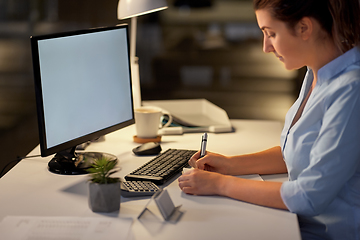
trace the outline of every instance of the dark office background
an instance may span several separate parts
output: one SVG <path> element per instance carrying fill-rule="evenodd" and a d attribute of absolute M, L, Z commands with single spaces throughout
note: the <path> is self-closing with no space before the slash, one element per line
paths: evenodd
<path fill-rule="evenodd" d="M 169 10 L 138 17 L 137 46 L 137 54 L 139 58 L 142 100 L 197 98 L 205 98 L 226 110 L 230 118 L 243 119 L 262 119 L 283 121 L 286 112 L 295 99 L 304 70 L 296 71 L 286 71 L 278 60 L 270 54 L 262 53 L 262 33 L 257 27 L 251 0 L 168 0 Z M 29 36 L 95 27 L 115 25 L 121 23 L 131 23 L 127 20 L 117 21 L 117 8 L 118 0 L 0 0 L 0 170 L 11 161 L 6 170 L 10 169 L 16 162 L 17 157 L 26 156 L 38 143 L 38 133 L 32 71 L 31 53 Z"/>

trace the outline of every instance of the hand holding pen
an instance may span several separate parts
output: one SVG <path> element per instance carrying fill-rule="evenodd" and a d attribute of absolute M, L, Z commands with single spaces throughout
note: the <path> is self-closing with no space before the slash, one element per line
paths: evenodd
<path fill-rule="evenodd" d="M 223 155 L 206 151 L 207 143 L 208 139 L 208 135 L 209 134 L 205 133 L 202 135 L 200 151 L 193 155 L 191 159 L 189 161 L 189 165 L 193 167 L 193 168 L 197 168 L 203 170 L 214 172 L 217 172 L 225 174 L 229 171 L 228 166 L 229 168 L 229 161 L 226 161 L 230 158 Z"/>
<path fill-rule="evenodd" d="M 206 151 L 207 139 L 208 138 L 207 133 L 204 133 L 202 136 L 201 144 L 200 147 L 200 151 L 193 155 L 189 161 L 189 165 L 193 168 L 198 168 L 197 163 L 198 160 L 202 158 L 206 155 Z M 190 168 L 184 168 L 183 172 L 187 172 L 188 171 L 192 169 Z"/>

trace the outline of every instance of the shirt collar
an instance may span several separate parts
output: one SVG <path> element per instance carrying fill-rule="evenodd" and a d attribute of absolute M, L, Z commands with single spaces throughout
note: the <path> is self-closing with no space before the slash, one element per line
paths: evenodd
<path fill-rule="evenodd" d="M 360 49 L 357 47 L 355 47 L 328 63 L 326 65 L 319 69 L 318 74 L 318 83 L 320 84 L 331 79 L 345 70 L 351 65 L 355 63 L 360 61 Z"/>

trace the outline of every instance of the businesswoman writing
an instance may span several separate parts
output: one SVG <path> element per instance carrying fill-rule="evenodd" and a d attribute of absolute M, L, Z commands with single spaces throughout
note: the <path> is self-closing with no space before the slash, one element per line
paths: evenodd
<path fill-rule="evenodd" d="M 284 65 L 286 69 L 298 69 L 306 65 L 308 70 L 303 82 L 299 97 L 287 113 L 281 137 L 280 145 L 257 153 L 234 156 L 226 156 L 209 152 L 201 159 L 199 151 L 188 161 L 195 169 L 184 174 L 179 179 L 179 186 L 185 193 L 199 195 L 221 195 L 264 206 L 288 210 L 297 214 L 303 239 L 360 239 L 360 47 L 360 9 L 358 0 L 254 0 L 255 13 L 259 26 L 264 34 L 263 49 L 265 53 L 273 53 Z M 232 175 L 251 174 L 273 174 L 287 172 L 290 180 L 284 183 L 255 181 L 233 177 Z"/>

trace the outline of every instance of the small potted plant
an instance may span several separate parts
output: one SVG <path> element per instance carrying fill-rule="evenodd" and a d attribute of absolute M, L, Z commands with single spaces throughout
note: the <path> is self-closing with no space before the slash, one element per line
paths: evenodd
<path fill-rule="evenodd" d="M 117 159 L 113 160 L 104 157 L 95 160 L 91 167 L 87 170 L 90 174 L 89 195 L 89 206 L 93 212 L 109 212 L 118 211 L 120 208 L 121 191 L 120 188 L 120 179 L 110 176 L 115 173 L 119 170 L 115 168 L 117 164 Z"/>

